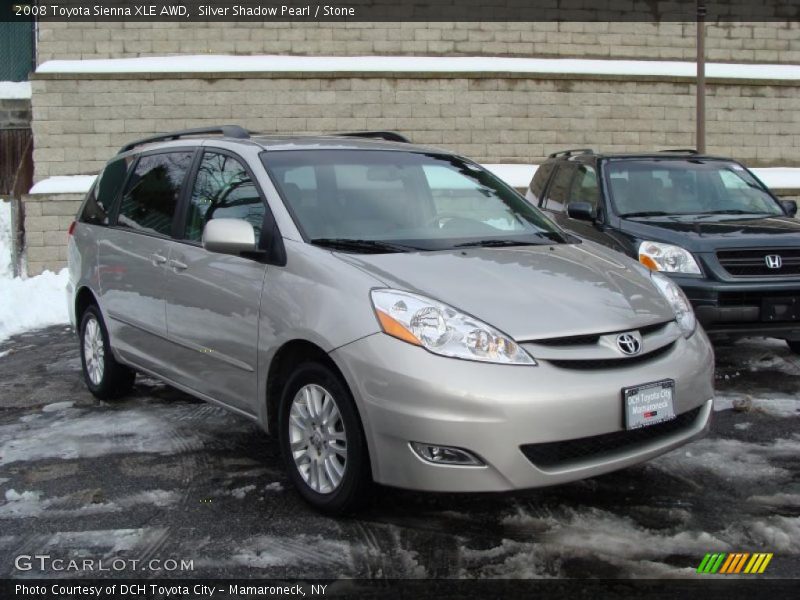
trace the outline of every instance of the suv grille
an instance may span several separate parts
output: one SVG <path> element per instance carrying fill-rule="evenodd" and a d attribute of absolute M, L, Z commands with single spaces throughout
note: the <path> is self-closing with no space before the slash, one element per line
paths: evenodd
<path fill-rule="evenodd" d="M 638 429 L 621 431 L 565 441 L 524 445 L 520 447 L 527 459 L 536 466 L 545 467 L 557 467 L 589 457 L 599 459 L 620 450 L 632 450 L 663 439 L 675 433 L 691 428 L 701 411 L 702 406 L 681 414 L 666 422 Z"/>
<path fill-rule="evenodd" d="M 717 257 L 721 265 L 733 277 L 785 276 L 800 276 L 800 249 L 790 248 L 774 248 L 770 249 L 723 250 L 717 252 Z M 780 267 L 768 267 L 768 257 L 779 257 Z"/>
<path fill-rule="evenodd" d="M 624 368 L 655 359 L 665 354 L 671 350 L 676 342 L 672 342 L 651 352 L 628 357 L 605 359 L 542 359 L 559 368 L 585 370 L 601 369 Z"/>

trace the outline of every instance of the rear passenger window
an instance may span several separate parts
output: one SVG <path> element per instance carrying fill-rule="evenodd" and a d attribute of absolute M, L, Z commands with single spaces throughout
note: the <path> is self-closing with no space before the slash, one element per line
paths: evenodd
<path fill-rule="evenodd" d="M 108 216 L 124 182 L 132 158 L 128 157 L 115 160 L 109 163 L 99 176 L 95 184 L 86 199 L 79 220 L 86 223 L 98 225 L 108 225 Z"/>
<path fill-rule="evenodd" d="M 170 236 L 172 229 L 172 223 L 183 180 L 192 162 L 193 152 L 188 151 L 147 155 L 140 158 L 131 176 L 121 202 L 117 222 L 119 226 L 125 227 L 144 232 Z"/>
<path fill-rule="evenodd" d="M 526 195 L 526 198 L 531 202 L 538 206 L 542 198 L 542 194 L 554 167 L 553 163 L 545 164 L 537 168 Z"/>
<path fill-rule="evenodd" d="M 545 209 L 556 212 L 564 212 L 567 201 L 570 184 L 575 170 L 573 165 L 561 165 L 555 175 L 552 183 L 549 187 L 544 204 Z"/>
<path fill-rule="evenodd" d="M 206 152 L 203 157 L 192 192 L 184 235 L 185 240 L 200 241 L 206 223 L 215 218 L 234 218 L 246 220 L 254 227 L 257 241 L 259 240 L 265 211 L 265 205 L 254 183 L 241 162 L 233 157 L 220 153 Z"/>

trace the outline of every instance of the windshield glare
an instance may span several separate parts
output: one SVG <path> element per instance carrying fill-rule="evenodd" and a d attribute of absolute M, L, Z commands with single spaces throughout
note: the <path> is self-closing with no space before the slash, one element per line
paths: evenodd
<path fill-rule="evenodd" d="M 361 248 L 382 243 L 393 251 L 408 249 L 435 250 L 474 245 L 550 244 L 564 240 L 559 229 L 511 188 L 481 167 L 449 155 L 376 150 L 265 151 L 261 159 L 308 241 L 321 242 L 359 240 Z"/>
<path fill-rule="evenodd" d="M 783 215 L 782 209 L 745 168 L 735 163 L 730 162 L 695 159 L 677 160 L 671 159 L 609 161 L 606 167 L 606 175 L 616 212 L 621 216 L 656 214 L 680 215 L 685 214 L 754 214 Z"/>

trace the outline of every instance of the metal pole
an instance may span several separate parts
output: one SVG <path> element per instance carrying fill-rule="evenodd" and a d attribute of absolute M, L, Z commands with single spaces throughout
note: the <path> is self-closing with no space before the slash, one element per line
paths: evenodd
<path fill-rule="evenodd" d="M 697 38 L 696 47 L 697 53 L 696 64 L 697 68 L 696 85 L 696 148 L 699 153 L 705 153 L 706 148 L 705 137 L 705 35 L 705 27 L 706 7 L 705 0 L 697 0 L 696 4 L 697 12 L 697 22 L 696 26 Z"/>

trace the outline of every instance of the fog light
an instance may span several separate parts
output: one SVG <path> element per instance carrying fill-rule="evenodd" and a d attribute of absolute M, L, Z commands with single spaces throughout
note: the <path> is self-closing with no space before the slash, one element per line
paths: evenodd
<path fill-rule="evenodd" d="M 470 466 L 484 466 L 483 461 L 469 451 L 457 448 L 416 442 L 411 442 L 410 445 L 413 450 L 417 454 L 424 460 L 431 463 L 440 464 Z"/>

